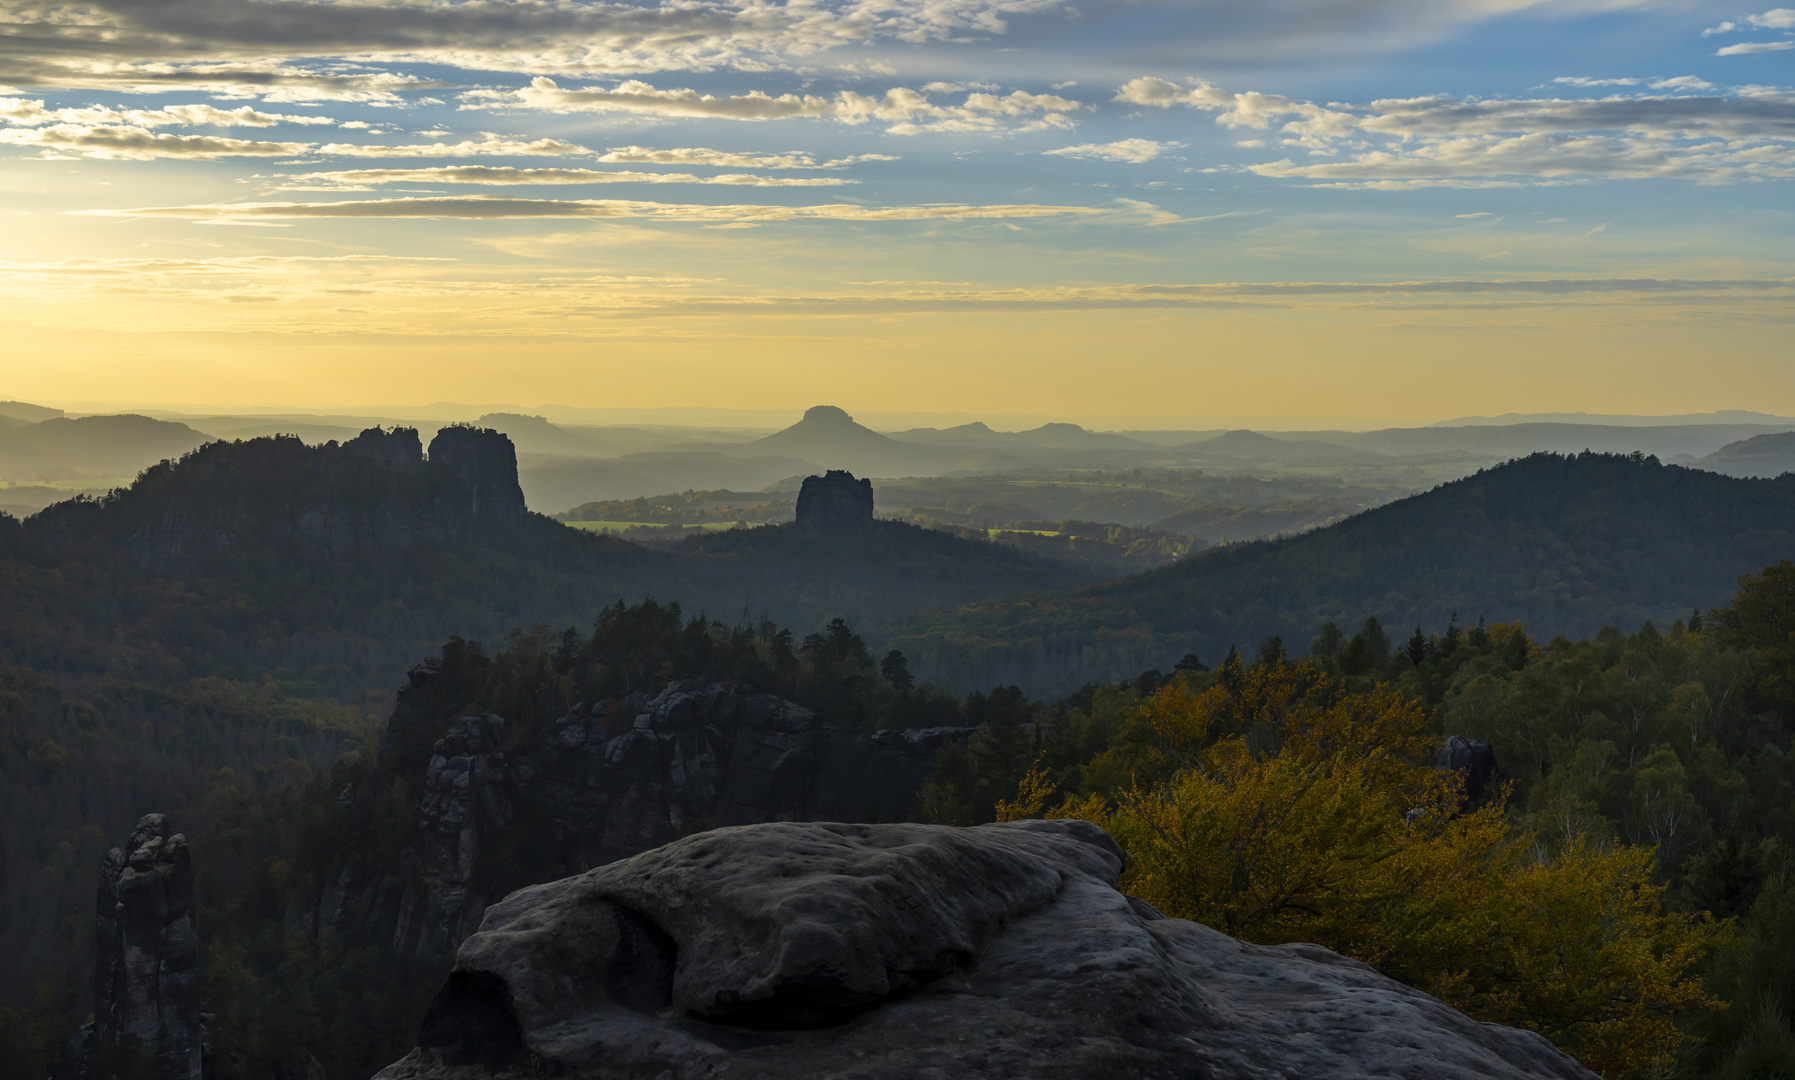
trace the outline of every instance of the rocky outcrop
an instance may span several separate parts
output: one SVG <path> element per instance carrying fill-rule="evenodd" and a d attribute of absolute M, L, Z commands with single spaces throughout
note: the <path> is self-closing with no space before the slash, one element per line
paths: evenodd
<path fill-rule="evenodd" d="M 499 518 L 520 517 L 526 512 L 525 500 L 519 484 L 515 448 L 508 437 L 498 431 L 452 424 L 440 429 L 429 445 L 429 459 L 433 464 L 447 468 L 465 484 L 470 495 L 469 512 L 476 517 Z"/>
<path fill-rule="evenodd" d="M 193 870 L 183 834 L 171 834 L 164 814 L 144 815 L 124 847 L 112 848 L 103 859 L 97 892 L 94 1018 L 67 1045 L 57 1074 L 64 1080 L 99 1078 L 107 1067 L 136 1058 L 141 1060 L 141 1074 L 155 1080 L 197 1080 L 201 1074 L 202 1036 Z"/>
<path fill-rule="evenodd" d="M 98 500 L 70 500 L 35 516 L 23 531 L 27 548 L 56 559 L 85 548 L 100 549 L 95 558 L 123 556 L 156 572 L 217 569 L 219 557 L 269 559 L 340 558 L 391 552 L 420 543 L 454 542 L 515 528 L 527 519 L 512 446 L 503 434 L 464 428 L 444 429 L 432 443 L 431 461 L 425 462 L 415 429 L 369 429 L 343 445 L 309 446 L 289 435 L 208 444 L 179 460 L 152 466 L 130 487 Z"/>
<path fill-rule="evenodd" d="M 414 877 L 395 876 L 393 867 L 342 870 L 288 919 L 305 931 L 350 921 L 397 952 L 447 956 L 477 927 L 490 899 L 494 868 L 488 853 L 529 844 L 569 869 L 597 866 L 643 852 L 703 828 L 764 822 L 817 820 L 904 821 L 941 745 L 971 735 L 969 727 L 880 732 L 870 737 L 846 736 L 793 702 L 720 681 L 677 681 L 659 693 L 578 705 L 531 738 L 508 749 L 508 721 L 494 714 L 458 719 L 432 748 L 419 806 Z M 420 668 L 411 677 L 422 685 L 433 673 Z"/>
<path fill-rule="evenodd" d="M 396 426 L 390 429 L 374 427 L 363 430 L 358 436 L 343 443 L 341 449 L 350 454 L 405 465 L 417 465 L 423 461 L 423 448 L 417 429 Z"/>
<path fill-rule="evenodd" d="M 822 535 L 832 535 L 865 533 L 872 531 L 874 516 L 874 493 L 870 479 L 856 479 L 851 473 L 843 470 L 828 470 L 824 475 L 807 477 L 803 482 L 796 503 L 796 525 L 801 532 Z"/>
<path fill-rule="evenodd" d="M 1493 750 L 1488 743 L 1454 735 L 1447 739 L 1445 744 L 1432 754 L 1431 765 L 1435 770 L 1459 772 L 1463 781 L 1463 796 L 1467 804 L 1477 803 L 1489 792 L 1497 770 L 1497 763 Z"/>
<path fill-rule="evenodd" d="M 376 1080 L 468 1080 L 533 1074 L 581 1078 L 1029 1078 L 1037 1080 L 1426 1077 L 1432 1080 L 1594 1080 L 1538 1034 L 1473 1021 L 1439 1001 L 1316 945 L 1254 946 L 1159 912 L 1116 891 L 1122 852 L 1100 828 L 1078 821 L 1028 821 L 966 829 L 939 826 L 782 823 L 713 830 L 575 877 L 518 891 L 493 907 L 466 943 L 421 1026 L 417 1048 Z"/>

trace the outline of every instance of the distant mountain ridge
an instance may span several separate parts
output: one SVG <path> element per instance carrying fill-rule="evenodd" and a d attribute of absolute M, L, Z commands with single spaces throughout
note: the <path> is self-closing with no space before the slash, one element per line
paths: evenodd
<path fill-rule="evenodd" d="M 1795 432 L 1759 435 L 1727 445 L 1698 461 L 1697 466 L 1728 475 L 1747 477 L 1772 477 L 1795 471 Z"/>
<path fill-rule="evenodd" d="M 177 457 L 209 440 L 206 435 L 186 425 L 129 414 L 72 418 L 56 416 L 20 425 L 0 426 L 0 476 L 18 479 L 64 480 L 69 479 L 130 477 L 146 467 L 166 458 Z"/>
<path fill-rule="evenodd" d="M 1300 653 L 1329 619 L 1347 627 L 1375 614 L 1395 635 L 1418 624 L 1440 631 L 1451 617 L 1524 622 L 1537 638 L 1586 635 L 1607 624 L 1633 628 L 1648 618 L 1662 623 L 1726 601 L 1738 576 L 1795 555 L 1795 474 L 1775 479 L 1739 479 L 1642 457 L 1593 454 L 1539 454 L 1487 470 L 1297 537 L 1211 549 L 1169 567 L 1063 594 L 1010 603 L 966 606 L 922 620 L 896 640 L 923 673 L 963 688 L 1013 682 L 1035 692 L 1069 692 L 1087 681 L 1124 677 L 1149 666 L 1166 667 L 1189 651 L 1214 664 L 1231 646 L 1250 651 L 1269 634 Z"/>
<path fill-rule="evenodd" d="M 1795 424 L 1795 418 L 1747 410 L 1719 410 L 1715 412 L 1667 415 L 1604 414 L 1551 412 L 1547 413 L 1507 413 L 1489 417 L 1470 416 L 1438 421 L 1428 426 L 1449 427 L 1498 425 L 1502 426 L 1525 423 L 1563 423 L 1653 427 L 1722 424 Z"/>

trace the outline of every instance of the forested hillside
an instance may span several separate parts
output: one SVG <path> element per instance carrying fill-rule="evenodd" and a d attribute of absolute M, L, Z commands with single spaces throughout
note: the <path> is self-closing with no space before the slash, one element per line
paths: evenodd
<path fill-rule="evenodd" d="M 1542 636 L 1591 634 L 1602 626 L 1669 620 L 1725 599 L 1737 575 L 1795 554 L 1795 477 L 1742 479 L 1662 464 L 1645 456 L 1539 454 L 1476 474 L 1295 538 L 1210 549 L 1170 567 L 1060 595 L 972 605 L 941 614 L 894 638 L 925 674 L 960 687 L 1012 682 L 1037 692 L 1062 692 L 1195 653 L 1213 661 L 1234 646 L 1250 648 L 1268 635 L 1306 641 L 1329 619 L 1345 625 L 1374 615 L 1390 627 L 1444 626 L 1450 617 L 1518 619 Z"/>
<path fill-rule="evenodd" d="M 851 545 L 774 526 L 657 549 L 585 533 L 523 510 L 509 443 L 496 434 L 448 427 L 426 462 L 415 432 L 403 429 L 316 448 L 282 437 L 213 444 L 146 471 L 132 486 L 103 498 L 65 502 L 22 522 L 0 514 L 0 815 L 10 826 L 0 838 L 0 943 L 20 976 L 0 989 L 0 1005 L 25 1005 L 38 978 L 56 974 L 86 947 L 93 869 L 100 854 L 149 807 L 180 814 L 195 837 L 227 828 L 245 800 L 275 806 L 295 782 L 320 775 L 378 731 L 407 669 L 451 636 L 502 643 L 515 628 L 589 626 L 618 600 L 677 599 L 732 626 L 759 626 L 769 616 L 806 634 L 844 616 L 857 627 L 889 627 L 923 608 L 1090 580 L 1078 571 L 1000 546 L 891 522 Z M 216 857 L 207 872 L 236 882 Z M 447 440 L 472 441 L 459 457 Z"/>

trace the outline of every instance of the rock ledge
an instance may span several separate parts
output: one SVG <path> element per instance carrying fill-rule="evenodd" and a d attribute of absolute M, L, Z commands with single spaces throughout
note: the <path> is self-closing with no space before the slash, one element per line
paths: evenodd
<path fill-rule="evenodd" d="M 1186 920 L 1170 919 L 1115 890 L 1123 855 L 1104 831 L 1080 821 L 1028 821 L 965 829 L 938 826 L 777 823 L 714 830 L 560 881 L 521 890 L 488 910 L 423 1024 L 418 1048 L 375 1080 L 469 1080 L 526 1075 L 683 1080 L 702 1077 L 907 1078 L 1196 1078 L 1399 1077 L 1432 1080 L 1588 1080 L 1593 1076 L 1536 1034 L 1473 1021 L 1437 1000 L 1316 945 L 1252 946 Z"/>

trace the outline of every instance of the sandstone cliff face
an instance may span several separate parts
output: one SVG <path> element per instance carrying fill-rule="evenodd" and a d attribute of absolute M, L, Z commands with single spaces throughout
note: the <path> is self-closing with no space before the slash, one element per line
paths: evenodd
<path fill-rule="evenodd" d="M 181 833 L 170 834 L 164 814 L 144 815 L 124 847 L 110 849 L 102 862 L 96 902 L 95 1018 L 68 1043 L 58 1073 L 67 1080 L 99 1076 L 101 1063 L 142 1058 L 151 1080 L 198 1080 L 201 1074 L 200 976 L 194 918 L 194 881 L 189 852 Z"/>
<path fill-rule="evenodd" d="M 453 970 L 421 1026 L 418 1048 L 375 1080 L 467 1080 L 544 1075 L 572 1078 L 942 1078 L 1238 1080 L 1397 1077 L 1433 1080 L 1594 1080 L 1538 1034 L 1476 1022 L 1431 997 L 1315 945 L 1252 946 L 1185 920 L 1170 919 L 1116 890 L 1122 852 L 1100 828 L 1078 821 L 1028 821 L 966 829 L 936 826 L 778 823 L 710 831 L 575 877 L 518 891 L 490 909 L 479 931 L 461 946 Z"/>
<path fill-rule="evenodd" d="M 845 470 L 829 470 L 822 476 L 810 476 L 803 481 L 796 504 L 796 525 L 801 532 L 822 535 L 833 535 L 869 533 L 873 528 L 875 502 L 873 489 L 870 479 L 857 479 Z"/>
<path fill-rule="evenodd" d="M 438 431 L 429 448 L 431 463 L 447 469 L 460 479 L 468 490 L 467 512 L 475 517 L 498 518 L 521 517 L 527 510 L 518 480 L 515 448 L 508 437 L 496 430 L 450 425 Z"/>
<path fill-rule="evenodd" d="M 402 465 L 416 465 L 423 461 L 423 449 L 420 437 L 415 428 L 395 427 L 389 430 L 373 427 L 364 430 L 355 438 L 342 443 L 342 449 L 348 453 Z"/>
<path fill-rule="evenodd" d="M 971 734 L 969 728 L 882 732 L 870 738 L 845 736 L 788 700 L 721 682 L 690 681 L 673 684 L 651 698 L 642 694 L 570 710 L 529 745 L 508 748 L 508 722 L 495 714 L 458 719 L 433 747 L 421 794 L 411 874 L 392 867 L 345 868 L 289 919 L 304 930 L 358 919 L 360 928 L 399 952 L 446 956 L 475 930 L 492 896 L 489 851 L 524 844 L 552 853 L 556 864 L 575 867 L 598 866 L 650 849 L 697 830 L 722 825 L 811 820 L 898 821 L 910 816 L 915 796 L 942 743 Z M 419 668 L 414 681 L 433 677 Z"/>
<path fill-rule="evenodd" d="M 30 520 L 23 539 L 50 555 L 94 543 L 118 545 L 138 564 L 157 571 L 209 566 L 218 558 L 263 557 L 284 550 L 287 555 L 341 557 L 396 549 L 423 542 L 446 542 L 517 522 L 525 513 L 513 447 L 501 433 L 462 428 L 444 429 L 433 442 L 431 460 L 425 462 L 415 429 L 370 429 L 342 445 L 307 446 L 296 438 L 283 436 L 203 446 L 179 463 L 153 466 L 129 489 L 96 500 L 61 503 Z"/>

